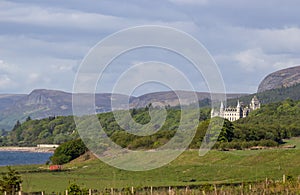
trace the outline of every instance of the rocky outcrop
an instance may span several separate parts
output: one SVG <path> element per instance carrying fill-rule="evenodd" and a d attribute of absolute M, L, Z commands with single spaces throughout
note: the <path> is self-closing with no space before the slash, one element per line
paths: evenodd
<path fill-rule="evenodd" d="M 289 68 L 277 71 L 266 76 L 260 84 L 258 88 L 258 92 L 261 92 L 273 89 L 285 87 L 289 87 L 294 85 L 300 83 L 300 66 L 296 66 L 296 67 Z"/>

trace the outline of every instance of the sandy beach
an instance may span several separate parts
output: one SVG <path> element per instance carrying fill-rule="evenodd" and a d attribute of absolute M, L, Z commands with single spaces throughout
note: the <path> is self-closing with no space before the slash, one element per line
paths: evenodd
<path fill-rule="evenodd" d="M 0 151 L 14 151 L 29 152 L 34 152 L 49 153 L 53 153 L 55 149 L 53 148 L 48 148 L 32 147 L 0 147 Z"/>

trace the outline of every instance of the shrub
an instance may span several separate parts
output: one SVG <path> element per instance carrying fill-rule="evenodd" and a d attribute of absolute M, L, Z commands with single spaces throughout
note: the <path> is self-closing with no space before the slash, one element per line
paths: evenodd
<path fill-rule="evenodd" d="M 67 163 L 83 154 L 88 150 L 81 139 L 76 139 L 78 140 L 73 140 L 65 143 L 59 146 L 55 151 L 53 155 L 50 159 L 54 165 L 55 164 L 61 165 Z"/>
<path fill-rule="evenodd" d="M 73 195 L 86 195 L 88 194 L 88 190 L 84 188 L 82 188 L 78 185 L 74 183 L 73 183 L 71 184 L 70 184 L 67 190 L 68 190 L 68 194 Z"/>

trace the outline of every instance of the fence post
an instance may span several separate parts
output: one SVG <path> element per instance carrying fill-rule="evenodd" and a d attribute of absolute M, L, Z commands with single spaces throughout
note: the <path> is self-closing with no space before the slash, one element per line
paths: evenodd
<path fill-rule="evenodd" d="M 7 192 L 5 190 L 4 195 L 7 195 Z"/>
<path fill-rule="evenodd" d="M 169 195 L 173 194 L 172 193 L 170 185 L 169 188 Z"/>
<path fill-rule="evenodd" d="M 68 195 L 68 190 L 65 191 L 66 195 Z"/>
<path fill-rule="evenodd" d="M 150 190 L 150 194 L 152 195 L 153 193 L 153 187 L 151 185 Z"/>
<path fill-rule="evenodd" d="M 132 185 L 131 189 L 131 193 L 134 194 L 134 187 Z"/>
<path fill-rule="evenodd" d="M 219 194 L 217 192 L 217 188 L 215 183 L 214 185 L 214 191 L 215 195 Z"/>
<path fill-rule="evenodd" d="M 93 190 L 89 189 L 89 195 L 92 195 L 92 191 Z"/>
<path fill-rule="evenodd" d="M 19 190 L 18 195 L 22 195 L 22 192 L 20 191 Z"/>
<path fill-rule="evenodd" d="M 240 187 L 241 187 L 241 193 L 239 194 L 243 195 L 244 189 L 244 184 L 242 183 Z"/>
<path fill-rule="evenodd" d="M 283 183 L 287 182 L 286 181 L 286 177 L 284 173 L 283 178 Z"/>
<path fill-rule="evenodd" d="M 112 187 L 111 189 L 111 195 L 115 194 L 114 193 L 114 189 Z"/>
<path fill-rule="evenodd" d="M 41 195 L 44 195 L 44 191 L 40 192 L 43 194 Z"/>

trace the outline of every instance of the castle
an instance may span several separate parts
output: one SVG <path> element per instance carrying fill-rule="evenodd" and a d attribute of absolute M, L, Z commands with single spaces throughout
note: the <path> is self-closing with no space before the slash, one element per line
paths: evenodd
<path fill-rule="evenodd" d="M 259 109 L 261 105 L 259 101 L 256 96 L 254 96 L 251 101 L 249 106 L 245 106 L 241 103 L 240 103 L 238 99 L 237 106 L 235 107 L 230 107 L 224 108 L 223 102 L 221 102 L 220 110 L 219 111 L 215 111 L 213 108 L 211 111 L 211 118 L 218 116 L 230 120 L 228 121 L 233 121 L 237 120 L 241 118 L 247 117 L 250 112 L 254 110 Z"/>

